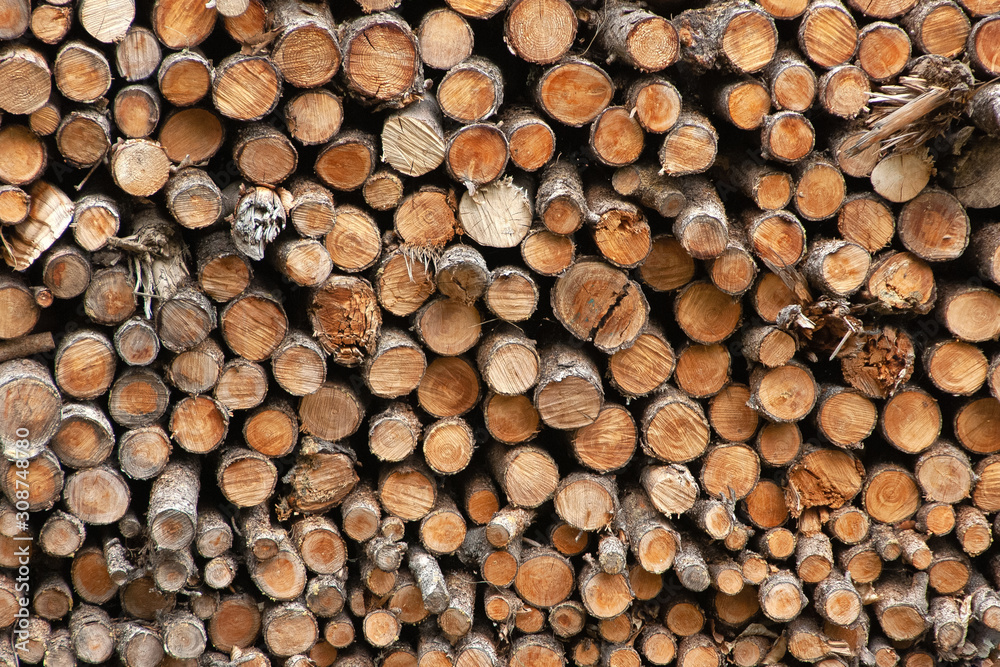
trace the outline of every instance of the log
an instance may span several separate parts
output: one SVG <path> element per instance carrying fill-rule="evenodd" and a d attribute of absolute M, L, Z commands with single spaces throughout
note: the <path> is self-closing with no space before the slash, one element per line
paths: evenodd
<path fill-rule="evenodd" d="M 340 27 L 341 50 L 345 75 L 349 88 L 364 99 L 372 99 L 400 107 L 404 106 L 422 91 L 422 65 L 415 36 L 407 23 L 394 13 L 387 12 L 361 17 Z"/>
<path fill-rule="evenodd" d="M 461 14 L 448 8 L 440 8 L 426 12 L 415 32 L 421 47 L 419 56 L 425 65 L 434 69 L 448 70 L 472 54 L 474 43 L 474 34 L 471 27 Z"/>

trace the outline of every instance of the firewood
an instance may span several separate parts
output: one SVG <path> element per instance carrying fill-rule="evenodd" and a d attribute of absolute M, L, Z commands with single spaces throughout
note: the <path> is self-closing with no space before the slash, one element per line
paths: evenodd
<path fill-rule="evenodd" d="M 795 163 L 802 159 L 810 153 L 815 144 L 815 131 L 810 121 L 798 112 L 792 111 L 780 111 L 765 118 L 761 128 L 761 143 L 765 156 L 784 163 Z"/>
<path fill-rule="evenodd" d="M 169 159 L 178 164 L 186 158 L 195 164 L 201 164 L 216 154 L 221 147 L 224 137 L 224 130 L 221 120 L 211 111 L 198 107 L 176 110 L 167 115 L 160 128 L 158 139 Z"/>
<path fill-rule="evenodd" d="M 110 88 L 112 76 L 109 64 L 104 54 L 96 48 L 78 40 L 73 40 L 64 44 L 59 50 L 53 62 L 52 70 L 54 82 L 60 93 L 69 100 L 80 103 L 93 103 L 103 96 Z"/>
<path fill-rule="evenodd" d="M 645 217 L 635 205 L 618 196 L 607 184 L 591 182 L 585 186 L 585 195 L 589 212 L 590 230 L 600 255 L 612 265 L 624 269 L 633 268 L 641 264 L 649 253 L 651 248 L 651 231 Z"/>
<path fill-rule="evenodd" d="M 442 78 L 437 91 L 437 100 L 442 113 L 449 118 L 461 123 L 476 123 L 496 114 L 503 101 L 504 80 L 499 69 L 493 62 L 481 57 L 475 56 L 466 59 L 450 68 Z"/>
<path fill-rule="evenodd" d="M 673 176 L 680 176 L 704 173 L 712 165 L 717 155 L 719 137 L 715 128 L 706 116 L 690 108 L 683 108 L 674 126 L 666 135 L 658 152 L 658 156 L 661 167 L 661 173 Z"/>
<path fill-rule="evenodd" d="M 453 356 L 467 352 L 475 346 L 479 339 L 481 331 L 481 316 L 474 306 L 459 300 L 441 297 L 427 302 L 414 316 L 413 329 L 427 349 L 436 354 L 447 356 Z"/>
<path fill-rule="evenodd" d="M 580 463 L 586 467 L 599 472 L 608 472 L 621 469 L 632 459 L 636 448 L 638 433 L 635 422 L 628 410 L 621 405 L 605 403 L 594 422 L 569 434 L 569 441 L 573 454 Z"/>
<path fill-rule="evenodd" d="M 539 288 L 528 272 L 517 266 L 503 266 L 495 269 L 491 272 L 490 282 L 484 297 L 485 304 L 490 311 L 499 318 L 509 322 L 519 322 L 528 319 L 534 312 L 538 305 L 539 297 Z"/>
<path fill-rule="evenodd" d="M 958 507 L 956 513 L 956 527 L 955 532 L 960 545 L 965 552 L 974 558 L 988 549 L 992 541 L 992 537 L 989 524 L 980 510 L 975 507 L 963 505 Z"/>
<path fill-rule="evenodd" d="M 127 138 L 140 138 L 149 136 L 156 128 L 160 119 L 161 108 L 159 96 L 152 87 L 140 84 L 121 89 L 115 97 L 113 104 L 113 113 L 117 126 Z"/>
<path fill-rule="evenodd" d="M 888 637 L 897 641 L 914 637 L 924 631 L 927 626 L 928 603 L 924 595 L 928 580 L 927 573 L 918 573 L 911 578 L 899 575 L 886 577 L 878 586 L 879 598 L 875 605 L 875 614 L 883 630 Z"/>
<path fill-rule="evenodd" d="M 46 553 L 55 557 L 65 557 L 73 555 L 83 544 L 86 535 L 85 526 L 81 520 L 73 515 L 56 509 L 42 526 L 38 534 L 38 538 L 41 549 Z"/>
<path fill-rule="evenodd" d="M 992 398 L 985 398 L 968 402 L 960 408 L 955 417 L 955 432 L 960 444 L 971 452 L 979 454 L 993 454 L 998 451 L 992 439 L 994 436 L 991 422 L 982 422 L 981 419 L 992 419 L 991 415 L 995 414 L 1000 406 L 1000 402 Z"/>
<path fill-rule="evenodd" d="M 110 422 L 101 410 L 89 402 L 80 404 L 65 404 L 62 409 L 60 426 L 50 443 L 50 447 L 64 465 L 75 468 L 83 468 L 101 464 L 109 456 L 114 445 L 114 435 Z"/>
<path fill-rule="evenodd" d="M 395 169 L 404 175 L 417 176 L 427 173 L 441 164 L 444 160 L 446 148 L 440 108 L 433 94 L 427 93 L 414 103 L 390 115 L 386 118 L 382 133 L 382 141 L 385 160 Z"/>
<path fill-rule="evenodd" d="M 871 79 L 877 81 L 886 81 L 899 74 L 904 68 L 910 56 L 912 47 L 909 36 L 904 28 L 889 22 L 877 21 L 859 30 L 857 56 L 858 64 Z M 904 26 L 908 18 L 902 19 Z"/>
<path fill-rule="evenodd" d="M 953 57 L 961 53 L 964 49 L 971 27 L 969 19 L 959 6 L 949 0 L 938 0 L 933 2 L 919 3 L 903 17 L 901 23 L 906 28 L 916 47 L 924 53 Z"/>
<path fill-rule="evenodd" d="M 542 350 L 540 354 L 540 367 L 538 384 L 534 394 L 534 401 L 543 422 L 548 426 L 561 429 L 573 429 L 586 426 L 596 420 L 603 403 L 604 395 L 601 381 L 593 361 L 580 351 L 564 346 L 554 346 Z"/>
<path fill-rule="evenodd" d="M 557 121 L 572 127 L 580 127 L 592 121 L 610 102 L 614 88 L 610 77 L 596 64 L 576 56 L 567 56 L 560 62 L 547 69 L 539 76 L 535 85 L 535 97 L 540 108 Z"/>
<path fill-rule="evenodd" d="M 422 65 L 420 61 L 418 45 L 409 25 L 397 15 L 388 12 L 362 17 L 340 27 L 341 51 L 343 55 L 343 69 L 350 89 L 364 98 L 369 98 L 398 106 L 404 106 L 422 90 Z"/>
<path fill-rule="evenodd" d="M 818 89 L 818 99 L 825 110 L 832 115 L 842 118 L 851 119 L 856 117 L 865 109 L 870 91 L 870 79 L 866 72 L 859 67 L 852 65 L 837 65 L 820 77 Z"/>
<path fill-rule="evenodd" d="M 821 67 L 828 68 L 844 63 L 854 56 L 857 48 L 858 35 L 856 21 L 843 5 L 836 0 L 814 0 L 806 10 L 799 27 L 798 40 L 801 50 L 808 58 Z"/>
<path fill-rule="evenodd" d="M 69 626 L 75 653 L 81 660 L 92 663 L 100 663 L 110 658 L 114 649 L 114 642 L 112 636 L 112 622 L 107 613 L 97 607 L 90 605 L 83 605 L 72 612 L 70 619 Z"/>
<path fill-rule="evenodd" d="M 953 506 L 946 503 L 930 502 L 923 504 L 917 514 L 915 526 L 919 531 L 932 535 L 947 535 L 953 530 L 955 523 L 955 512 Z"/>
<path fill-rule="evenodd" d="M 191 106 L 202 100 L 210 91 L 213 72 L 211 64 L 198 49 L 169 54 L 161 61 L 157 70 L 157 83 L 160 92 L 167 101 L 179 107 Z"/>
<path fill-rule="evenodd" d="M 573 237 L 554 233 L 542 226 L 535 225 L 525 236 L 521 243 L 521 256 L 526 266 L 533 272 L 543 276 L 557 276 L 563 272 L 576 261 L 576 246 Z"/>
<path fill-rule="evenodd" d="M 836 214 L 844 199 L 846 188 L 842 174 L 833 164 L 822 158 L 811 158 L 803 161 L 796 165 L 796 173 L 798 180 L 794 197 L 797 212 L 804 218 L 811 221 L 826 219 Z"/>
<path fill-rule="evenodd" d="M 522 507 L 533 508 L 540 505 L 554 495 L 560 480 L 556 463 L 548 453 L 538 447 L 520 445 L 505 451 L 495 448 L 489 451 L 489 460 L 494 472 L 494 476 L 511 503 Z"/>
<path fill-rule="evenodd" d="M 511 161 L 518 167 L 529 172 L 534 172 L 549 163 L 555 151 L 556 138 L 552 128 L 537 114 L 528 107 L 511 106 L 500 115 L 500 128 L 507 137 Z"/>
<path fill-rule="evenodd" d="M 9 125 L 0 131 L 0 148 L 4 153 L 5 157 L 0 160 L 0 180 L 15 185 L 25 185 L 37 179 L 45 169 L 48 158 L 46 148 L 40 137 L 29 127 L 21 125 Z"/>
<path fill-rule="evenodd" d="M 441 493 L 437 499 L 435 505 L 427 515 L 421 520 L 420 529 L 420 540 L 429 553 L 436 555 L 448 555 L 457 552 L 464 541 L 467 531 L 465 519 L 452 498 Z"/>
<path fill-rule="evenodd" d="M 417 400 L 421 407 L 431 415 L 440 418 L 459 416 L 471 410 L 479 400 L 480 394 L 479 378 L 471 362 L 461 357 L 439 357 L 428 365 L 417 388 Z"/>
<path fill-rule="evenodd" d="M 15 225 L 24 221 L 28 214 L 30 206 L 30 198 L 26 192 L 20 187 L 12 185 L 0 186 L 0 224 L 5 225 Z"/>
<path fill-rule="evenodd" d="M 930 559 L 928 570 L 930 585 L 938 592 L 944 594 L 953 594 L 964 588 L 969 581 L 972 573 L 970 561 L 966 555 L 953 547 L 933 544 L 935 548 Z"/>
<path fill-rule="evenodd" d="M 380 461 L 401 461 L 413 453 L 419 442 L 422 426 L 417 416 L 405 403 L 390 403 L 386 410 L 372 417 L 369 423 L 368 436 L 372 452 Z"/>
<path fill-rule="evenodd" d="M 460 417 L 450 417 L 438 421 L 425 428 L 423 436 L 423 449 L 424 459 L 433 471 L 440 475 L 455 474 L 465 469 L 471 461 L 475 448 L 475 435 L 466 421 Z"/>
<path fill-rule="evenodd" d="M 582 181 L 576 167 L 572 162 L 557 160 L 547 166 L 542 173 L 536 197 L 535 206 L 537 212 L 546 228 L 557 234 L 570 234 L 579 229 L 590 215 L 584 197 Z"/>
<path fill-rule="evenodd" d="M 973 64 L 988 75 L 993 75 L 998 69 L 996 65 L 997 55 L 995 48 L 991 43 L 991 34 L 995 33 L 997 27 L 995 22 L 987 17 L 979 20 L 973 25 L 968 37 L 966 45 L 966 50 Z"/>
<path fill-rule="evenodd" d="M 591 126 L 590 147 L 594 154 L 600 162 L 608 166 L 623 166 L 635 162 L 641 153 L 644 145 L 644 135 L 641 126 L 625 107 L 611 106 L 602 111 Z"/>
<path fill-rule="evenodd" d="M 38 321 L 40 311 L 35 302 L 30 289 L 23 277 L 7 272 L 0 274 L 0 296 L 2 300 L 5 322 L 0 333 L 0 338 L 7 339 L 19 338 L 30 333 Z"/>
<path fill-rule="evenodd" d="M 149 196 L 161 190 L 168 180 L 170 163 L 161 145 L 157 142 L 146 139 L 130 139 L 110 147 L 110 168 L 116 184 L 126 192 L 135 196 Z"/>
<path fill-rule="evenodd" d="M 416 35 L 420 45 L 420 57 L 425 65 L 434 69 L 447 70 L 456 65 L 472 54 L 474 43 L 474 33 L 468 22 L 458 13 L 447 8 L 440 8 L 429 11 L 425 14 L 416 30 Z"/>
<path fill-rule="evenodd" d="M 277 34 L 271 56 L 286 82 L 304 88 L 312 88 L 326 83 L 339 70 L 341 55 L 332 17 L 327 11 L 319 10 L 299 2 L 275 2 L 269 7 L 273 28 Z"/>
<path fill-rule="evenodd" d="M 713 102 L 718 114 L 741 130 L 748 130 L 759 128 L 765 116 L 769 113 L 771 106 L 770 94 L 765 86 L 751 79 L 728 82 L 716 89 L 713 95 Z"/>
<path fill-rule="evenodd" d="M 997 495 L 997 474 L 1000 470 L 997 466 L 999 460 L 994 456 L 989 456 L 978 463 L 975 470 L 978 477 L 972 496 L 973 502 L 976 507 L 985 512 L 994 511 L 991 509 L 998 504 Z"/>
<path fill-rule="evenodd" d="M 893 155 L 881 160 L 872 171 L 871 176 L 872 186 L 876 193 L 889 200 L 898 203 L 909 201 L 915 197 L 926 185 L 929 179 L 928 163 L 925 157 L 914 153 L 902 155 Z"/>
<path fill-rule="evenodd" d="M 376 161 L 376 153 L 372 135 L 357 131 L 348 131 L 336 136 L 321 148 L 315 164 L 315 173 L 327 185 L 337 190 L 351 191 L 360 188 L 372 172 Z"/>

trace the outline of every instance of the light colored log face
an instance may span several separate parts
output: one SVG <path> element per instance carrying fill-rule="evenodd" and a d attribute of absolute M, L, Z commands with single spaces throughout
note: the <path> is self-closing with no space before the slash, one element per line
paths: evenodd
<path fill-rule="evenodd" d="M 314 667 L 598 667 L 762 665 L 791 660 L 829 667 L 918 667 L 990 654 L 989 628 L 1000 630 L 1000 518 L 1000 224 L 992 219 L 1000 194 L 1000 0 L 723 0 L 672 8 L 666 0 L 405 0 L 150 0 L 0 0 L 0 354 L 0 569 L 0 625 L 20 633 L 20 595 L 29 597 L 28 650 L 0 642 L 0 664 L 179 664 Z M 31 554 L 31 591 L 17 590 L 24 545 Z"/>

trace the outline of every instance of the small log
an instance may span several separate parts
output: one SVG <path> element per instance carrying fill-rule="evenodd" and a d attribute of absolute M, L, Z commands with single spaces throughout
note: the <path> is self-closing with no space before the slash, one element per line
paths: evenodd
<path fill-rule="evenodd" d="M 586 426 L 597 419 L 603 402 L 604 394 L 601 381 L 593 362 L 581 352 L 565 346 L 553 346 L 542 350 L 540 354 L 540 374 L 534 397 L 534 401 L 542 421 L 553 428 L 572 429 Z"/>
<path fill-rule="evenodd" d="M 350 90 L 365 99 L 372 100 L 398 107 L 404 106 L 423 90 L 423 73 L 416 38 L 408 24 L 399 16 L 388 12 L 361 17 L 340 26 L 341 49 L 343 60 L 343 70 Z"/>
<path fill-rule="evenodd" d="M 798 30 L 798 41 L 800 49 L 811 61 L 823 68 L 830 68 L 844 63 L 854 56 L 857 48 L 858 34 L 856 23 L 848 10 L 838 0 L 813 0 L 806 9 Z"/>
<path fill-rule="evenodd" d="M 209 110 L 199 108 L 178 109 L 168 114 L 161 126 L 158 139 L 171 162 L 180 163 L 187 157 L 193 164 L 202 164 L 216 154 L 221 147 L 224 139 L 224 128 L 218 116 Z"/>
<path fill-rule="evenodd" d="M 75 609 L 70 617 L 69 628 L 74 652 L 79 659 L 85 662 L 96 664 L 102 663 L 109 659 L 113 653 L 115 646 L 113 638 L 112 622 L 108 614 L 98 607 L 91 605 L 82 605 Z"/>
<path fill-rule="evenodd" d="M 495 478 L 511 503 L 520 507 L 533 508 L 539 506 L 555 494 L 559 480 L 558 469 L 552 457 L 542 449 L 531 446 L 520 445 L 504 451 L 496 448 L 489 450 L 489 459 Z"/>
<path fill-rule="evenodd" d="M 272 28 L 277 34 L 273 43 L 272 58 L 283 79 L 290 84 L 302 88 L 312 88 L 325 84 L 335 75 L 341 64 L 341 52 L 332 16 L 325 5 L 307 4 L 295 1 L 273 2 L 269 8 Z"/>
<path fill-rule="evenodd" d="M 55 557 L 70 557 L 83 545 L 86 534 L 85 525 L 80 519 L 73 515 L 56 509 L 48 517 L 38 533 L 38 539 L 40 547 L 45 553 Z"/>
<path fill-rule="evenodd" d="M 957 4 L 948 0 L 938 0 L 933 2 L 919 3 L 901 19 L 901 24 L 905 27 L 915 46 L 923 53 L 939 55 L 950 58 L 957 56 L 965 49 L 966 41 L 971 30 L 971 24 L 967 15 Z"/>
<path fill-rule="evenodd" d="M 198 512 L 195 541 L 198 553 L 205 558 L 214 558 L 221 555 L 231 548 L 233 544 L 233 532 L 231 526 L 221 513 L 213 508 L 204 508 Z"/>
<path fill-rule="evenodd" d="M 462 15 L 448 8 L 438 8 L 425 13 L 416 30 L 416 34 L 420 47 L 420 57 L 425 65 L 434 69 L 447 70 L 461 62 L 472 54 L 474 43 L 474 34 L 471 27 Z"/>
<path fill-rule="evenodd" d="M 504 37 L 510 51 L 521 59 L 534 64 L 549 64 L 558 60 L 567 53 L 573 45 L 577 32 L 577 18 L 571 5 L 563 0 L 514 0 L 513 2 L 491 3 L 499 6 L 509 5 L 505 20 Z"/>
<path fill-rule="evenodd" d="M 792 111 L 780 111 L 765 118 L 761 128 L 761 145 L 764 156 L 785 163 L 795 163 L 806 157 L 812 150 L 815 144 L 815 131 L 810 121 L 798 112 Z"/>
<path fill-rule="evenodd" d="M 122 88 L 116 95 L 113 104 L 113 113 L 116 124 L 124 136 L 128 138 L 136 138 L 149 137 L 159 124 L 161 109 L 159 96 L 153 88 L 146 85 L 139 84 Z"/>
<path fill-rule="evenodd" d="M 875 615 L 887 637 L 895 641 L 903 641 L 917 637 L 928 627 L 928 604 L 926 594 L 928 575 L 921 571 L 910 577 L 903 575 L 890 575 L 882 579 L 876 587 L 879 597 L 874 606 Z"/>
<path fill-rule="evenodd" d="M 587 60 L 574 56 L 568 56 L 542 73 L 538 78 L 534 88 L 535 99 L 540 109 L 559 122 L 572 127 L 580 127 L 591 122 L 610 103 L 614 88 L 611 78 L 597 65 Z"/>

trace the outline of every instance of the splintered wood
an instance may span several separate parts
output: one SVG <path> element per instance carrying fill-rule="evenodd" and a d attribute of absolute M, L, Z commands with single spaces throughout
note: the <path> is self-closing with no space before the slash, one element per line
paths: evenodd
<path fill-rule="evenodd" d="M 0 667 L 115 663 L 131 667 L 566 667 L 764 667 L 811 663 L 826 667 L 1000 667 L 1000 296 L 1000 50 L 1000 0 L 444 0 L 210 0 L 0 0 L 0 541 Z"/>

